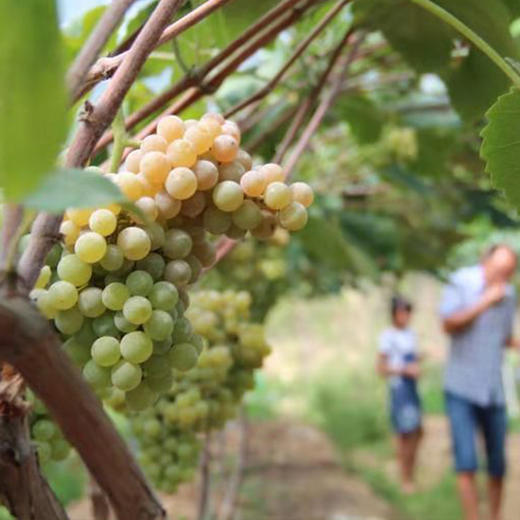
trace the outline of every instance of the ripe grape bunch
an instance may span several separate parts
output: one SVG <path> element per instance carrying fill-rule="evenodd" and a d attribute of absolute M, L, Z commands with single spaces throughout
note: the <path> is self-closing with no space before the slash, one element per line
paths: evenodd
<path fill-rule="evenodd" d="M 249 322 L 251 299 L 247 292 L 205 290 L 193 292 L 190 308 L 187 312 L 195 330 L 205 338 L 207 345 L 200 354 L 196 367 L 184 373 L 176 372 L 175 383 L 170 392 L 160 398 L 154 407 L 135 416 L 132 422 L 134 432 L 140 444 L 140 459 L 144 469 L 157 486 L 164 491 L 173 492 L 178 484 L 190 478 L 197 461 L 196 456 L 200 448 L 200 441 L 192 432 L 205 432 L 222 428 L 227 420 L 235 416 L 238 407 L 246 391 L 254 387 L 254 370 L 261 367 L 264 359 L 271 351 L 265 341 L 263 325 Z"/>

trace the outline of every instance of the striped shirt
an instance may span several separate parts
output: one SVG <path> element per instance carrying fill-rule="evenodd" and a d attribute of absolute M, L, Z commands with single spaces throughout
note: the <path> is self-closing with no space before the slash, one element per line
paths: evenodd
<path fill-rule="evenodd" d="M 505 297 L 501 301 L 487 309 L 473 320 L 467 327 L 451 335 L 450 352 L 445 371 L 445 389 L 480 406 L 499 405 L 504 404 L 504 395 L 502 383 L 502 371 L 503 349 L 512 332 L 515 308 L 515 296 L 513 287 L 508 284 Z M 484 272 L 482 266 L 478 265 L 461 269 L 453 273 L 448 284 L 445 288 L 440 309 L 441 318 L 446 318 L 454 313 L 473 306 L 479 301 L 485 288 Z"/>

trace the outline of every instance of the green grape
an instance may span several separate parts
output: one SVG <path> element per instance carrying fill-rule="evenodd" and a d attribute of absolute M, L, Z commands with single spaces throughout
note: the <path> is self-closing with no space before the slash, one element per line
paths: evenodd
<path fill-rule="evenodd" d="M 47 255 L 45 259 L 45 264 L 52 268 L 55 268 L 61 258 L 62 252 L 62 246 L 59 244 L 54 244 L 54 245 L 51 249 Z M 31 235 L 24 235 L 28 237 Z"/>
<path fill-rule="evenodd" d="M 35 298 L 35 302 L 38 309 L 42 315 L 49 319 L 54 319 L 59 311 L 53 306 L 53 302 L 52 298 L 47 290 L 38 289 L 36 293 L 35 290 L 31 291 L 31 298 Z"/>
<path fill-rule="evenodd" d="M 83 366 L 90 358 L 90 348 L 87 346 L 78 342 L 75 337 L 71 337 L 63 343 L 63 349 L 73 362 L 79 366 Z"/>
<path fill-rule="evenodd" d="M 156 283 L 155 283 L 148 297 L 154 309 L 169 311 L 173 310 L 179 299 L 179 294 L 177 288 L 172 283 L 165 281 L 161 281 Z"/>
<path fill-rule="evenodd" d="M 141 363 L 147 360 L 153 353 L 153 343 L 149 336 L 143 332 L 139 331 L 135 331 L 127 334 L 121 339 L 120 347 L 121 355 L 128 361 L 135 364 Z"/>
<path fill-rule="evenodd" d="M 202 272 L 202 265 L 198 258 L 193 255 L 189 255 L 185 260 L 190 267 L 191 271 L 191 277 L 189 283 L 191 284 L 197 281 Z"/>
<path fill-rule="evenodd" d="M 160 280 L 163 274 L 166 262 L 160 254 L 152 252 L 143 259 L 136 262 L 136 268 L 147 272 L 151 275 L 154 281 Z"/>
<path fill-rule="evenodd" d="M 163 251 L 165 256 L 173 260 L 185 258 L 190 252 L 192 248 L 192 239 L 190 235 L 181 229 L 169 229 L 166 233 Z"/>
<path fill-rule="evenodd" d="M 180 343 L 187 342 L 193 333 L 193 329 L 190 322 L 187 318 L 183 317 L 176 321 L 172 335 L 173 343 Z"/>
<path fill-rule="evenodd" d="M 193 255 L 197 257 L 201 263 L 203 267 L 210 267 L 216 260 L 216 249 L 215 245 L 211 242 L 203 241 L 198 243 L 194 246 L 192 251 Z"/>
<path fill-rule="evenodd" d="M 145 271 L 137 270 L 130 273 L 126 279 L 125 284 L 129 291 L 132 296 L 147 296 L 153 288 L 154 282 L 152 277 L 149 273 Z"/>
<path fill-rule="evenodd" d="M 246 199 L 243 204 L 238 209 L 232 213 L 232 221 L 235 226 L 243 230 L 250 230 L 255 228 L 262 222 L 262 212 L 255 202 Z"/>
<path fill-rule="evenodd" d="M 142 368 L 144 371 L 146 378 L 151 377 L 161 377 L 166 375 L 171 372 L 171 368 L 169 364 L 169 358 L 165 355 L 157 355 L 154 348 L 154 354 L 147 360 L 142 364 Z"/>
<path fill-rule="evenodd" d="M 78 292 L 75 286 L 69 282 L 65 281 L 58 281 L 49 286 L 48 293 L 49 298 L 48 305 L 58 310 L 66 310 L 71 308 L 78 302 Z"/>
<path fill-rule="evenodd" d="M 264 201 L 267 206 L 268 207 L 275 210 L 279 210 L 284 208 L 289 205 L 292 201 L 292 193 L 290 189 L 287 185 L 282 182 L 271 182 L 267 187 L 264 194 Z"/>
<path fill-rule="evenodd" d="M 208 206 L 205 210 L 203 214 L 203 224 L 205 229 L 209 232 L 213 234 L 218 235 L 225 233 L 229 228 L 231 224 L 231 215 L 229 212 L 225 212 L 213 206 Z"/>
<path fill-rule="evenodd" d="M 163 226 L 156 222 L 152 222 L 144 228 L 145 231 L 148 235 L 150 239 L 151 245 L 151 249 L 152 251 L 160 248 L 164 245 L 166 236 Z"/>
<path fill-rule="evenodd" d="M 68 335 L 72 335 L 78 332 L 81 328 L 83 324 L 84 318 L 77 306 L 68 309 L 63 311 L 59 311 L 54 320 L 54 323 L 57 329 L 63 334 Z"/>
<path fill-rule="evenodd" d="M 67 458 L 71 452 L 71 448 L 65 439 L 61 438 L 53 439 L 51 446 L 51 456 L 52 460 L 57 461 L 61 461 Z"/>
<path fill-rule="evenodd" d="M 167 338 L 166 340 L 160 341 L 154 341 L 154 347 L 153 349 L 154 355 L 159 355 L 166 354 L 170 349 L 173 343 L 171 338 Z"/>
<path fill-rule="evenodd" d="M 176 369 L 181 371 L 185 371 L 189 370 L 195 366 L 198 357 L 197 350 L 194 346 L 188 343 L 180 343 L 174 345 L 168 355 L 172 366 Z"/>
<path fill-rule="evenodd" d="M 79 257 L 74 254 L 70 254 L 63 257 L 59 262 L 57 268 L 57 272 L 60 279 L 67 281 L 78 287 L 79 287 L 87 283 L 90 279 L 92 275 L 92 266 L 87 263 L 82 261 Z"/>
<path fill-rule="evenodd" d="M 91 230 L 103 236 L 107 236 L 112 234 L 115 230 L 117 225 L 117 218 L 115 214 L 111 211 L 107 209 L 98 209 L 91 214 L 89 220 L 89 226 Z"/>
<path fill-rule="evenodd" d="M 120 279 L 121 279 L 125 277 L 133 270 L 135 266 L 135 262 L 126 258 L 125 258 L 122 265 L 118 270 L 113 272 L 112 274 L 116 276 Z"/>
<path fill-rule="evenodd" d="M 130 296 L 130 292 L 129 288 L 124 283 L 114 282 L 109 284 L 103 289 L 102 294 L 102 302 L 106 308 L 111 310 L 116 311 L 123 309 L 124 304 Z"/>
<path fill-rule="evenodd" d="M 102 289 L 95 287 L 87 287 L 80 292 L 78 300 L 78 308 L 85 317 L 94 318 L 99 316 L 105 312 L 106 308 L 102 300 Z"/>
<path fill-rule="evenodd" d="M 36 449 L 38 456 L 38 457 L 40 464 L 44 464 L 49 461 L 51 460 L 52 454 L 52 450 L 50 444 L 47 442 L 36 442 Z"/>
<path fill-rule="evenodd" d="M 141 382 L 137 387 L 127 392 L 125 396 L 125 400 L 127 405 L 130 410 L 137 411 L 141 411 L 152 406 L 155 401 L 157 400 L 158 394 L 150 388 L 146 382 Z"/>
<path fill-rule="evenodd" d="M 183 286 L 189 283 L 192 276 L 191 269 L 189 265 L 186 261 L 182 260 L 172 260 L 166 264 L 164 275 L 165 280 L 179 286 Z"/>
<path fill-rule="evenodd" d="M 116 364 L 119 360 L 121 356 L 120 351 L 120 345 L 118 340 L 113 337 L 108 336 L 104 336 L 99 338 L 92 344 L 91 355 L 96 364 L 102 367 L 109 367 Z"/>
<path fill-rule="evenodd" d="M 52 272 L 49 266 L 45 265 L 41 268 L 41 270 L 34 287 L 37 288 L 44 288 L 49 282 L 51 278 Z"/>
<path fill-rule="evenodd" d="M 166 312 L 162 310 L 153 310 L 150 318 L 144 325 L 144 330 L 152 340 L 162 341 L 168 338 L 172 334 L 174 327 L 174 322 L 171 316 Z"/>
<path fill-rule="evenodd" d="M 83 324 L 80 330 L 74 335 L 74 339 L 81 344 L 90 346 L 97 337 L 93 329 L 92 320 L 88 319 L 84 319 Z"/>
<path fill-rule="evenodd" d="M 34 439 L 38 441 L 49 441 L 57 432 L 56 427 L 52 421 L 45 419 L 39 419 L 32 425 L 31 429 L 31 433 Z"/>
<path fill-rule="evenodd" d="M 288 206 L 279 211 L 279 221 L 282 226 L 286 229 L 290 231 L 297 231 L 301 229 L 306 225 L 308 218 L 307 211 L 304 205 L 299 202 L 291 202 Z"/>
<path fill-rule="evenodd" d="M 235 182 L 226 180 L 216 185 L 213 191 L 212 196 L 215 206 L 219 209 L 226 212 L 232 212 L 238 209 L 243 204 L 244 195 L 241 186 Z"/>
<path fill-rule="evenodd" d="M 111 336 L 117 338 L 120 336 L 120 332 L 115 323 L 115 317 L 113 313 L 104 313 L 104 314 L 92 320 L 92 327 L 95 334 L 97 338 L 104 336 Z"/>
<path fill-rule="evenodd" d="M 137 387 L 141 381 L 142 377 L 142 371 L 139 365 L 133 364 L 125 360 L 122 360 L 114 366 L 111 371 L 111 380 L 113 385 L 117 388 L 123 391 L 129 391 Z"/>
<path fill-rule="evenodd" d="M 83 375 L 86 380 L 94 389 L 99 390 L 106 388 L 110 385 L 111 381 L 110 374 L 110 370 L 104 367 L 100 366 L 92 359 L 87 362 L 83 368 Z"/>
<path fill-rule="evenodd" d="M 107 245 L 105 238 L 97 232 L 86 232 L 79 237 L 75 243 L 74 248 L 75 254 L 83 261 L 87 263 L 94 263 L 100 261 L 106 253 Z"/>
<path fill-rule="evenodd" d="M 135 227 L 128 227 L 119 232 L 117 240 L 117 244 L 122 250 L 125 257 L 126 258 L 134 261 L 143 259 L 147 256 L 151 249 L 151 241 L 149 236 L 143 229 L 133 226 Z"/>
<path fill-rule="evenodd" d="M 105 254 L 99 263 L 105 270 L 111 272 L 119 270 L 123 265 L 124 257 L 123 250 L 118 246 L 114 244 L 108 244 Z"/>
<path fill-rule="evenodd" d="M 117 312 L 114 316 L 114 323 L 118 330 L 122 332 L 127 333 L 131 332 L 137 329 L 138 325 L 132 323 L 127 320 L 124 316 L 122 312 Z"/>
<path fill-rule="evenodd" d="M 122 311 L 125 318 L 131 323 L 138 325 L 145 323 L 150 317 L 152 313 L 152 306 L 150 302 L 147 298 L 140 296 L 131 296 L 125 303 Z"/>

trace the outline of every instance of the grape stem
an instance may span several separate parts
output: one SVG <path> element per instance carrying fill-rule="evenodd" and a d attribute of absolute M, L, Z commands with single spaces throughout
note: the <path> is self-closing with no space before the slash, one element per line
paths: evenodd
<path fill-rule="evenodd" d="M 22 222 L 24 213 L 23 207 L 17 204 L 5 203 L 3 210 L 3 220 L 0 256 L 0 271 L 8 271 L 11 267 L 7 261 L 8 253 L 11 249 L 13 241 L 16 242 L 17 232 Z"/>
<path fill-rule="evenodd" d="M 68 89 L 71 94 L 71 99 L 76 99 L 81 85 L 91 66 L 96 59 L 111 35 L 120 23 L 126 11 L 135 0 L 114 0 L 106 10 L 73 62 L 67 73 L 66 80 Z"/>
<path fill-rule="evenodd" d="M 520 74 L 487 42 L 459 19 L 446 10 L 430 0 L 409 0 L 421 7 L 445 22 L 456 30 L 471 42 L 503 71 L 509 78 L 515 87 L 520 88 Z"/>
<path fill-rule="evenodd" d="M 211 432 L 208 430 L 205 435 L 203 450 L 200 466 L 201 478 L 200 490 L 198 507 L 197 520 L 205 520 L 208 516 L 211 479 L 211 463 L 212 459 L 211 446 Z"/>
<path fill-rule="evenodd" d="M 222 77 L 221 82 L 231 73 L 235 71 L 242 62 L 262 46 L 269 42 L 282 30 L 295 21 L 298 17 L 292 18 L 290 23 L 284 23 L 286 13 L 302 0 L 285 0 L 264 15 L 255 23 L 248 28 L 236 39 L 205 64 L 191 71 L 168 89 L 132 114 L 125 120 L 125 127 L 129 130 L 159 110 L 173 99 L 188 89 L 193 88 L 194 93 L 198 91 L 195 87 L 203 81 L 212 71 L 223 63 L 240 49 L 244 48 L 233 62 L 234 66 L 228 66 L 226 76 Z M 264 33 L 272 23 L 277 24 L 280 28 L 271 38 L 261 40 L 258 45 L 255 37 L 260 33 Z M 108 132 L 99 140 L 94 153 L 101 151 L 113 140 L 112 132 Z M 142 135 L 148 135 L 155 127 L 157 121 L 153 121 L 146 130 Z M 314 0 L 310 3 L 314 3 L 318 0 Z M 171 109 L 168 113 L 174 113 Z"/>

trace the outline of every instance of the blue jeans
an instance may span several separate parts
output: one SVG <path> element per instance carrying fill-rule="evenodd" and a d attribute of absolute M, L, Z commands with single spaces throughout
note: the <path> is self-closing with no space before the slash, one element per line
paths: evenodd
<path fill-rule="evenodd" d="M 498 478 L 503 477 L 506 471 L 505 450 L 505 444 L 507 425 L 507 419 L 505 406 L 499 405 L 479 406 L 464 398 L 451 393 L 445 392 L 446 410 L 450 423 L 451 428 L 453 452 L 455 461 L 455 468 L 457 472 L 475 472 L 478 468 L 478 462 L 476 442 L 477 433 L 480 429 L 484 437 L 487 460 L 487 470 L 489 475 Z"/>

